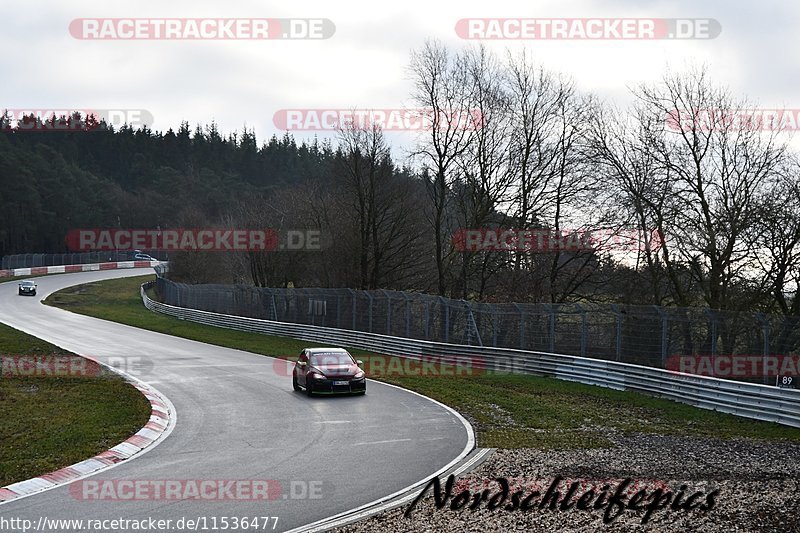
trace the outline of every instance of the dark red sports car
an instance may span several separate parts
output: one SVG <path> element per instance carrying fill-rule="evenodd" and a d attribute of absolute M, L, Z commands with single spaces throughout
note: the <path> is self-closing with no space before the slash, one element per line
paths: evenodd
<path fill-rule="evenodd" d="M 298 391 L 304 389 L 309 397 L 316 393 L 323 394 L 366 394 L 366 380 L 364 371 L 360 367 L 362 361 L 356 361 L 346 350 L 339 348 L 307 348 L 302 351 L 294 368 L 292 378 L 294 390 Z"/>

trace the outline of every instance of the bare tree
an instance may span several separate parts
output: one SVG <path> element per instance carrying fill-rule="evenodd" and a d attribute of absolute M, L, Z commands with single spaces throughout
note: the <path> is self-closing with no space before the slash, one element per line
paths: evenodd
<path fill-rule="evenodd" d="M 673 185 L 661 161 L 656 157 L 652 146 L 656 141 L 652 133 L 660 128 L 662 124 L 652 124 L 652 115 L 635 108 L 630 113 L 623 113 L 616 109 L 604 109 L 597 113 L 592 121 L 589 155 L 591 161 L 599 175 L 608 185 L 606 193 L 611 199 L 610 218 L 617 221 L 618 227 L 635 227 L 641 239 L 636 256 L 634 271 L 640 275 L 650 297 L 643 302 L 661 305 L 669 304 L 667 297 L 670 292 L 666 278 L 666 272 L 676 276 L 677 269 L 672 267 L 671 242 L 664 242 L 663 237 L 668 229 L 668 213 L 673 210 Z M 689 298 L 681 280 L 674 280 L 675 301 L 681 305 L 688 305 Z M 631 287 L 631 292 L 642 292 L 639 287 Z"/>
<path fill-rule="evenodd" d="M 465 54 L 452 54 L 441 42 L 427 41 L 421 50 L 412 53 L 409 69 L 414 85 L 411 97 L 414 104 L 425 109 L 430 119 L 431 126 L 418 141 L 412 155 L 420 159 L 432 205 L 430 222 L 434 235 L 434 252 L 437 274 L 437 290 L 440 295 L 446 295 L 447 289 L 448 258 L 454 253 L 448 237 L 451 228 L 447 216 L 451 196 L 450 188 L 456 176 L 457 160 L 463 156 L 471 141 L 476 125 L 469 120 L 473 89 L 470 79 L 469 65 Z"/>
<path fill-rule="evenodd" d="M 339 131 L 339 153 L 337 169 L 344 201 L 357 224 L 360 288 L 377 289 L 390 284 L 398 283 L 418 269 L 419 261 L 415 261 L 422 253 L 420 242 L 423 232 L 414 216 L 419 202 L 414 182 L 407 176 L 399 176 L 391 160 L 389 148 L 379 124 L 344 124 Z"/>
<path fill-rule="evenodd" d="M 343 184 L 352 200 L 351 208 L 358 226 L 359 246 L 360 288 L 370 288 L 373 278 L 370 274 L 370 256 L 377 244 L 377 213 L 376 196 L 379 188 L 388 178 L 392 171 L 389 162 L 389 150 L 381 130 L 377 124 L 362 125 L 351 123 L 341 125 L 338 132 L 340 156 L 337 171 L 341 174 Z M 380 257 L 376 257 L 375 270 L 380 269 Z"/>
<path fill-rule="evenodd" d="M 511 134 L 510 165 L 517 175 L 514 185 L 515 194 L 511 203 L 513 217 L 521 229 L 550 228 L 555 234 L 596 225 L 593 215 L 595 200 L 592 193 L 596 187 L 596 180 L 587 165 L 586 140 L 590 120 L 597 106 L 592 98 L 579 94 L 570 80 L 539 68 L 525 52 L 517 56 L 509 56 L 506 77 L 513 123 Z M 536 285 L 548 287 L 542 294 L 553 302 L 565 301 L 592 277 L 598 259 L 592 251 L 567 253 L 556 249 L 552 253 L 531 255 L 518 254 L 515 259 L 516 276 L 532 277 Z"/>
<path fill-rule="evenodd" d="M 733 118 L 751 106 L 745 101 L 734 99 L 728 91 L 712 86 L 705 69 L 695 69 L 685 74 L 668 74 L 658 86 L 640 88 L 636 93 L 652 134 L 651 149 L 673 186 L 675 201 L 665 239 L 674 241 L 677 255 L 701 289 L 706 304 L 715 309 L 734 309 L 748 306 L 745 302 L 736 303 L 735 286 L 748 275 L 746 270 L 751 267 L 755 246 L 753 228 L 759 221 L 758 196 L 785 157 L 785 144 L 778 142 L 777 131 L 762 131 L 759 127 L 741 123 Z M 670 276 L 677 293 L 679 277 L 673 272 Z M 670 263 L 666 268 L 674 270 L 676 264 Z M 658 126 L 659 117 L 664 121 Z"/>
<path fill-rule="evenodd" d="M 778 310 L 784 315 L 800 315 L 800 300 L 797 296 L 800 285 L 800 218 L 798 208 L 800 204 L 800 173 L 798 173 L 798 161 L 792 160 L 787 164 L 786 168 L 772 179 L 768 191 L 764 191 L 759 200 L 761 206 L 762 224 L 757 228 L 756 245 L 757 253 L 756 257 L 760 272 L 764 273 L 763 277 L 767 291 L 771 293 Z"/>
<path fill-rule="evenodd" d="M 515 175 L 514 161 L 509 157 L 512 122 L 509 106 L 509 97 L 503 85 L 504 68 L 495 57 L 483 47 L 466 51 L 470 84 L 473 88 L 470 106 L 481 119 L 464 153 L 457 160 L 458 183 L 454 190 L 457 210 L 456 217 L 462 228 L 478 229 L 490 225 L 503 225 L 507 216 L 504 209 L 510 199 L 509 194 Z M 507 253 L 492 251 L 475 252 L 467 250 L 460 254 L 461 272 L 459 282 L 462 298 L 468 298 L 473 288 L 479 299 L 483 297 L 489 281 L 507 261 Z M 475 278 L 475 287 L 471 287 L 471 278 Z"/>
<path fill-rule="evenodd" d="M 544 214 L 551 209 L 553 201 L 553 189 L 559 152 L 558 139 L 563 127 L 560 116 L 566 100 L 574 95 L 574 88 L 569 82 L 535 65 L 529 55 L 524 52 L 517 56 L 509 56 L 506 82 L 509 92 L 513 126 L 510 155 L 518 172 L 516 183 L 517 191 L 513 215 L 523 229 L 538 227 Z"/>

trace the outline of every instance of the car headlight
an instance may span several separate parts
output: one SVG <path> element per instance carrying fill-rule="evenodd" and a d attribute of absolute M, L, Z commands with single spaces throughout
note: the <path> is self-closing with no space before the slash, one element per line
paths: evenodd
<path fill-rule="evenodd" d="M 365 375 L 364 371 L 363 370 L 359 370 L 354 376 L 355 379 L 362 379 Z"/>
<path fill-rule="evenodd" d="M 325 380 L 326 378 L 324 375 L 318 372 L 310 372 L 308 376 L 309 378 L 317 380 Z"/>

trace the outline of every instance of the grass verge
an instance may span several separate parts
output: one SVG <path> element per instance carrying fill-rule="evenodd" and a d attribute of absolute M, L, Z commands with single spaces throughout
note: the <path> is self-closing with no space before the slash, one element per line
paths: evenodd
<path fill-rule="evenodd" d="M 19 377 L 30 368 L 31 355 L 41 362 L 51 357 L 74 356 L 56 346 L 0 323 L 0 412 L 2 416 L 0 427 L 0 486 L 31 478 L 84 460 L 110 448 L 123 441 L 146 424 L 150 414 L 150 404 L 139 391 L 116 375 L 57 377 L 52 376 Z"/>
<path fill-rule="evenodd" d="M 479 447 L 562 449 L 603 447 L 610 446 L 609 430 L 630 434 L 637 433 L 704 437 L 800 440 L 800 429 L 752 420 L 692 407 L 684 404 L 631 392 L 608 389 L 536 376 L 500 374 L 453 376 L 389 376 L 380 379 L 427 395 L 456 409 L 472 422 L 477 432 Z M 213 327 L 181 320 L 151 312 L 144 308 L 139 297 L 139 285 L 154 276 L 144 276 L 111 280 L 68 288 L 50 296 L 45 303 L 83 314 L 216 345 L 239 349 L 270 356 L 293 356 L 309 344 L 305 341 Z M 353 348 L 350 352 L 357 356 L 371 356 L 370 352 Z"/>

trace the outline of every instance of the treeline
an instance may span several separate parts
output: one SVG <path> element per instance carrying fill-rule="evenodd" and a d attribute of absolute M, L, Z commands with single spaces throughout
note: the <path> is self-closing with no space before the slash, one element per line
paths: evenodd
<path fill-rule="evenodd" d="M 0 132 L 0 256 L 18 253 L 59 253 L 67 251 L 64 238 L 68 230 L 76 228 L 151 228 L 179 226 L 187 218 L 217 221 L 227 216 L 242 200 L 283 187 L 325 177 L 334 153 L 329 143 L 298 144 L 290 135 L 274 137 L 259 147 L 252 131 L 221 137 L 215 124 L 191 131 L 186 122 L 177 131 L 153 132 L 147 128 L 135 129 L 125 126 L 116 131 L 112 128 L 100 127 L 85 131 L 29 131 L 12 127 L 8 121 Z"/>
<path fill-rule="evenodd" d="M 312 286 L 412 290 L 483 301 L 553 302 L 585 301 L 709 307 L 732 311 L 757 311 L 800 314 L 797 285 L 800 280 L 800 192 L 797 159 L 779 128 L 730 118 L 754 106 L 713 83 L 704 69 L 666 74 L 661 82 L 632 88 L 634 104 L 621 110 L 578 88 L 569 77 L 542 69 L 526 53 L 499 57 L 481 48 L 450 49 L 431 41 L 412 54 L 409 67 L 413 79 L 412 105 L 430 110 L 434 127 L 419 133 L 400 166 L 378 124 L 342 124 L 335 143 L 298 147 L 289 135 L 257 147 L 253 133 L 222 139 L 214 128 L 155 133 L 144 130 L 103 133 L 96 141 L 103 149 L 87 145 L 90 134 L 48 139 L 43 135 L 6 134 L 0 147 L 4 183 L 7 165 L 19 176 L 40 180 L 27 158 L 32 154 L 40 158 L 33 167 L 42 171 L 56 157 L 59 167 L 35 188 L 35 198 L 45 198 L 51 185 L 74 197 L 78 182 L 88 197 L 70 201 L 53 221 L 73 212 L 69 225 L 272 227 L 280 231 L 315 229 L 323 234 L 324 249 L 233 254 L 174 254 L 171 276 L 181 281 L 243 283 L 265 286 Z M 464 228 L 546 229 L 556 233 L 636 236 L 624 248 L 615 238 L 604 238 L 581 250 L 461 250 L 453 236 Z M 38 242 L 49 243 L 44 229 Z"/>

